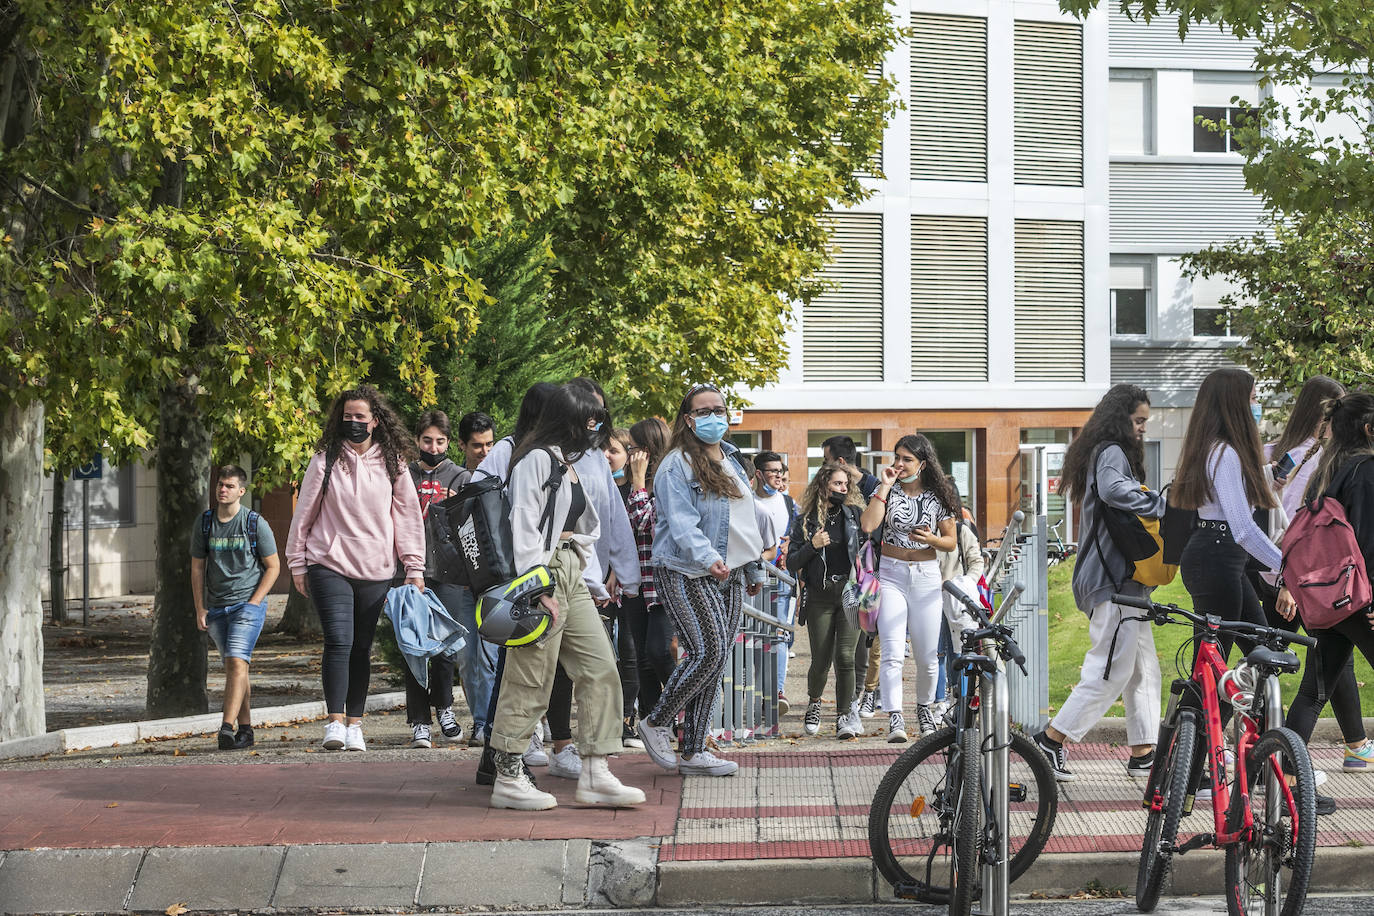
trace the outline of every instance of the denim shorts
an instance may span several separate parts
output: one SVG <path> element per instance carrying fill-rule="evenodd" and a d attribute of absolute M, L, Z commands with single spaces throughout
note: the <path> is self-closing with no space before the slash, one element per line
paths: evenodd
<path fill-rule="evenodd" d="M 243 602 L 223 607 L 209 609 L 207 615 L 207 630 L 221 653 L 221 658 L 238 658 L 249 662 L 265 621 L 266 603 L 265 599 L 260 605 Z"/>

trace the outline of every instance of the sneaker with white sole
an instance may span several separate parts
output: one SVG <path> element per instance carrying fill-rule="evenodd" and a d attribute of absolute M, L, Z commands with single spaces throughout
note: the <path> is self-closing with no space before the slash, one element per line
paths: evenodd
<path fill-rule="evenodd" d="M 921 704 L 917 706 L 916 715 L 919 732 L 921 736 L 932 734 L 936 731 L 936 719 L 930 705 Z"/>
<path fill-rule="evenodd" d="M 720 758 L 708 751 L 702 750 L 688 758 L 682 757 L 678 765 L 678 771 L 685 775 L 702 775 L 722 777 L 734 775 L 738 770 L 738 764 L 734 761 Z"/>
<path fill-rule="evenodd" d="M 529 766 L 548 766 L 549 758 L 544 748 L 539 728 L 536 726 L 536 731 L 532 736 L 528 748 L 523 755 L 524 762 Z"/>
<path fill-rule="evenodd" d="M 887 743 L 905 743 L 908 739 L 905 728 L 904 715 L 899 711 L 889 711 L 889 722 Z"/>
<path fill-rule="evenodd" d="M 343 722 L 331 720 L 325 724 L 323 743 L 322 745 L 325 750 L 340 750 L 344 748 L 346 740 L 346 728 Z"/>
<path fill-rule="evenodd" d="M 876 695 L 874 691 L 864 690 L 858 704 L 858 712 L 860 717 L 866 719 L 875 717 L 877 711 L 876 704 Z"/>
<path fill-rule="evenodd" d="M 437 722 L 441 731 L 445 738 L 451 741 L 461 741 L 464 737 L 464 731 L 462 726 L 457 720 L 451 706 L 437 710 Z"/>
<path fill-rule="evenodd" d="M 431 725 L 424 723 L 413 723 L 412 728 L 413 737 L 410 747 L 420 749 L 427 749 L 432 748 L 431 731 Z"/>
<path fill-rule="evenodd" d="M 583 770 L 583 761 L 579 754 L 575 744 L 571 743 L 549 756 L 548 769 L 549 775 L 572 780 L 579 779 Z"/>
<path fill-rule="evenodd" d="M 864 726 L 856 706 L 851 706 L 849 711 L 837 717 L 836 727 L 837 737 L 841 740 L 853 739 L 864 734 Z"/>
<path fill-rule="evenodd" d="M 644 748 L 649 757 L 660 767 L 670 773 L 679 772 L 679 759 L 673 748 L 673 736 L 670 728 L 652 725 L 646 720 L 641 719 L 639 725 L 639 734 L 644 743 Z"/>
<path fill-rule="evenodd" d="M 821 722 L 821 701 L 812 701 L 808 703 L 804 716 L 803 730 L 806 735 L 811 736 L 818 734 Z"/>
<path fill-rule="evenodd" d="M 361 723 L 347 725 L 345 731 L 345 749 L 348 751 L 360 752 L 366 750 L 366 746 L 361 725 Z"/>
<path fill-rule="evenodd" d="M 579 804 L 621 807 L 643 804 L 646 799 L 644 792 L 638 788 L 624 785 L 610 772 L 607 756 L 589 756 L 579 763 L 578 785 L 574 797 Z M 550 768 L 553 773 L 553 763 Z"/>
<path fill-rule="evenodd" d="M 637 720 L 633 717 L 627 717 L 623 719 L 622 728 L 622 746 L 630 748 L 642 749 L 644 744 L 637 731 Z"/>
<path fill-rule="evenodd" d="M 1154 751 L 1152 750 L 1145 754 L 1138 756 L 1130 755 L 1125 763 L 1125 767 L 1128 775 L 1133 778 L 1143 778 L 1148 777 L 1153 767 L 1154 759 Z"/>
<path fill-rule="evenodd" d="M 1067 767 L 1067 753 L 1062 743 L 1053 742 L 1043 730 L 1034 735 L 1032 739 L 1040 750 L 1048 759 L 1056 781 L 1065 782 L 1076 780 L 1076 775 Z"/>
<path fill-rule="evenodd" d="M 1374 741 L 1366 740 L 1360 748 L 1353 750 L 1347 747 L 1341 769 L 1346 772 L 1367 772 L 1374 768 Z"/>

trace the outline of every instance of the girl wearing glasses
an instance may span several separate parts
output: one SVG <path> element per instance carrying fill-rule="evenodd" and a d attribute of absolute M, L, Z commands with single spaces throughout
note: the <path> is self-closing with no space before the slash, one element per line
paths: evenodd
<path fill-rule="evenodd" d="M 725 439 L 729 424 L 725 399 L 714 385 L 698 385 L 689 390 L 679 408 L 672 430 L 671 449 L 659 465 L 653 483 L 657 514 L 652 556 L 654 586 L 676 627 L 687 659 L 673 671 L 655 708 L 640 721 L 640 735 L 651 758 L 668 772 L 717 776 L 733 775 L 739 766 L 704 749 L 721 675 L 743 616 L 743 594 L 757 594 L 758 581 L 746 583 L 746 566 L 756 579 L 762 579 L 761 555 L 774 538 L 767 517 L 760 520 L 746 475 L 733 456 L 738 450 Z M 673 752 L 670 728 L 680 711 L 686 712 L 679 756 Z"/>

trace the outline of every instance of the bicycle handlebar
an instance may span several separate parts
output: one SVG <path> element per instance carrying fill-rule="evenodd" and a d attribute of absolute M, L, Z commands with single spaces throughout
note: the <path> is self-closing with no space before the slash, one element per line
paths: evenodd
<path fill-rule="evenodd" d="M 984 608 L 970 597 L 952 581 L 948 581 L 943 584 L 943 589 L 962 603 L 981 627 L 973 632 L 975 639 L 990 638 L 995 640 L 1003 657 L 1015 663 L 1024 674 L 1028 674 L 1025 664 L 1025 655 L 1011 636 L 1011 629 L 1003 625 L 995 625 L 991 623 Z"/>
<path fill-rule="evenodd" d="M 1214 627 L 1219 631 L 1240 635 L 1250 635 L 1291 644 L 1313 647 L 1317 644 L 1316 639 L 1310 636 L 1245 621 L 1210 620 L 1206 617 L 1171 604 L 1158 604 L 1142 597 L 1117 594 L 1113 594 L 1111 600 L 1117 604 L 1142 610 L 1148 613 L 1156 623 L 1168 622 L 1170 614 L 1176 615 L 1199 627 L 1210 628 Z"/>

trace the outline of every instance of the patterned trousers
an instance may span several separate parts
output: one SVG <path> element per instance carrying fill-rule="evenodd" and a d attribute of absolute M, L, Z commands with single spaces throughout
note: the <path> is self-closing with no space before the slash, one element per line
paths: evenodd
<path fill-rule="evenodd" d="M 686 652 L 686 659 L 674 669 L 655 708 L 647 718 L 655 725 L 670 726 L 680 712 L 686 712 L 680 751 L 685 758 L 703 750 L 710 729 L 722 674 L 743 618 L 743 585 L 741 577 L 733 574 L 723 586 L 710 576 L 690 577 L 660 567 L 654 570 L 655 585 L 660 599 L 675 625 L 680 645 Z"/>

